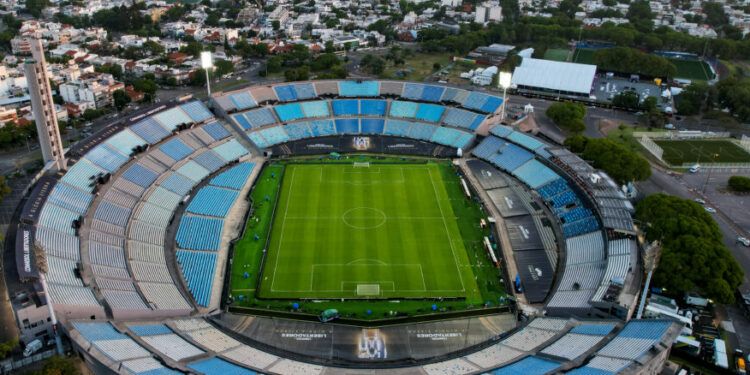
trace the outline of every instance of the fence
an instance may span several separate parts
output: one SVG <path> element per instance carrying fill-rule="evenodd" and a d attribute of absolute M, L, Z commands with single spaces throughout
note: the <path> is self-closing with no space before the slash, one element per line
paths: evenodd
<path fill-rule="evenodd" d="M 644 148 L 656 158 L 664 164 L 671 168 L 682 168 L 686 169 L 695 165 L 695 163 L 683 163 L 680 165 L 673 165 L 663 159 L 663 149 L 653 140 L 674 140 L 707 139 L 727 139 L 730 135 L 728 132 L 710 133 L 698 131 L 662 131 L 658 132 L 634 132 L 633 135 Z M 729 170 L 750 169 L 750 163 L 700 163 L 700 167 L 706 169 L 724 169 Z M 750 153 L 750 137 L 743 136 L 741 140 L 729 140 Z"/>
<path fill-rule="evenodd" d="M 675 131 L 642 132 L 633 132 L 633 136 L 638 139 L 645 137 L 656 139 L 685 140 L 688 139 L 707 139 L 730 138 L 730 132 L 713 132 L 691 131 L 679 131 L 673 130 Z"/>
<path fill-rule="evenodd" d="M 663 161 L 663 149 L 659 146 L 650 138 L 644 135 L 639 137 L 639 141 L 643 147 L 647 149 L 651 154 L 661 161 Z"/>
<path fill-rule="evenodd" d="M 47 351 L 38 353 L 27 357 L 15 360 L 13 359 L 8 359 L 0 362 L 0 374 L 7 374 L 20 372 L 18 370 L 24 367 L 51 357 L 55 355 L 57 350 L 52 349 Z"/>

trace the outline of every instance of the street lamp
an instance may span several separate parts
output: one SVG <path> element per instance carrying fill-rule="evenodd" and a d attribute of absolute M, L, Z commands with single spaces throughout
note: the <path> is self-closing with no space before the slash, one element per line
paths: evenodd
<path fill-rule="evenodd" d="M 210 83 L 209 73 L 209 69 L 213 67 L 211 51 L 202 51 L 201 54 L 201 67 L 205 70 L 206 75 L 206 79 L 207 91 L 209 98 L 211 94 Z"/>
<path fill-rule="evenodd" d="M 506 104 L 506 98 L 507 88 L 511 86 L 512 74 L 509 72 L 499 72 L 499 77 L 498 81 L 499 87 L 503 89 L 503 97 L 501 115 L 501 122 L 505 120 Z"/>

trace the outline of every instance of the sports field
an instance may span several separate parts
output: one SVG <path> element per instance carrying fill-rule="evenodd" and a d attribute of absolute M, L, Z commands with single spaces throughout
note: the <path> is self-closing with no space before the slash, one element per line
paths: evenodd
<path fill-rule="evenodd" d="M 364 166 L 349 164 L 291 164 L 286 166 L 273 221 L 259 292 L 260 298 L 336 298 L 359 299 L 396 297 L 413 298 L 465 297 L 482 301 L 452 205 L 446 184 L 459 181 L 446 181 L 446 175 L 440 170 L 446 166 L 435 163 L 417 164 L 375 164 Z"/>
<path fill-rule="evenodd" d="M 715 78 L 706 62 L 698 60 L 676 59 L 668 59 L 674 64 L 677 69 L 677 73 L 675 78 L 680 78 L 692 80 L 702 80 L 706 81 Z"/>
<path fill-rule="evenodd" d="M 663 159 L 671 165 L 679 166 L 685 163 L 745 163 L 750 162 L 750 154 L 737 145 L 727 140 L 653 140 L 664 150 Z"/>
<path fill-rule="evenodd" d="M 546 50 L 543 58 L 546 60 L 550 60 L 555 61 L 564 62 L 568 61 L 568 58 L 571 52 L 567 49 L 555 49 L 551 48 Z"/>

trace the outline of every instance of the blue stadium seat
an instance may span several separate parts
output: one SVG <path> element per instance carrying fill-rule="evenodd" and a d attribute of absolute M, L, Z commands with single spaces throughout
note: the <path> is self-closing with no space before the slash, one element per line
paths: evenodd
<path fill-rule="evenodd" d="M 313 137 L 314 136 L 309 126 L 308 122 L 304 122 L 293 123 L 286 125 L 285 129 L 291 140 L 296 140 Z"/>
<path fill-rule="evenodd" d="M 384 119 L 376 119 L 363 118 L 361 121 L 361 134 L 383 134 L 385 123 Z"/>
<path fill-rule="evenodd" d="M 312 83 L 297 83 L 299 84 L 294 84 L 294 88 L 297 96 L 297 100 L 305 100 L 314 98 L 318 97 L 318 96 Z"/>
<path fill-rule="evenodd" d="M 387 135 L 402 137 L 407 137 L 411 124 L 410 122 L 398 120 L 386 120 L 384 134 Z"/>
<path fill-rule="evenodd" d="M 266 141 L 266 147 L 269 146 L 287 142 L 289 138 L 282 126 L 274 126 L 276 127 L 266 128 L 259 131 L 259 132 Z"/>
<path fill-rule="evenodd" d="M 202 217 L 190 215 L 184 215 L 181 219 L 177 230 L 176 240 L 178 247 L 185 249 L 198 250 L 217 250 L 219 249 L 223 226 L 223 220 L 221 219 Z"/>
<path fill-rule="evenodd" d="M 565 223 L 562 227 L 564 236 L 567 238 L 573 237 L 595 231 L 599 229 L 598 223 L 592 215 L 584 219 L 569 223 Z"/>
<path fill-rule="evenodd" d="M 335 122 L 337 133 L 342 134 L 359 134 L 359 119 L 336 119 Z"/>
<path fill-rule="evenodd" d="M 224 187 L 236 190 L 240 190 L 245 184 L 247 179 L 250 175 L 255 165 L 254 163 L 246 162 L 242 162 L 230 168 L 211 179 L 209 183 L 214 186 Z"/>
<path fill-rule="evenodd" d="M 158 178 L 159 174 L 156 172 L 137 163 L 132 165 L 128 169 L 123 172 L 122 177 L 127 180 L 145 188 L 151 185 Z"/>
<path fill-rule="evenodd" d="M 139 325 L 136 324 L 132 325 L 128 325 L 128 329 L 129 329 L 138 336 L 151 336 L 169 334 L 173 334 L 174 332 L 164 324 L 153 324 Z"/>
<path fill-rule="evenodd" d="M 437 127 L 435 126 L 423 123 L 413 123 L 408 133 L 408 137 L 411 138 L 428 141 L 430 140 Z"/>
<path fill-rule="evenodd" d="M 296 120 L 304 118 L 305 116 L 299 103 L 289 103 L 291 104 L 278 105 L 274 107 L 274 109 L 279 119 L 283 122 L 287 122 Z"/>
<path fill-rule="evenodd" d="M 424 85 L 424 88 L 420 98 L 423 101 L 440 102 L 442 96 L 446 88 L 440 86 Z"/>
<path fill-rule="evenodd" d="M 318 120 L 309 122 L 313 135 L 317 137 L 322 136 L 334 135 L 336 132 L 333 121 L 329 120 Z"/>
<path fill-rule="evenodd" d="M 406 83 L 402 93 L 400 97 L 413 100 L 420 100 L 425 86 L 426 85 L 414 83 Z"/>
<path fill-rule="evenodd" d="M 197 304 L 205 307 L 209 305 L 211 300 L 212 288 L 216 263 L 217 254 L 214 252 L 194 251 L 178 250 L 176 253 L 176 258 L 183 276 L 187 282 L 188 288 L 193 296 Z"/>
<path fill-rule="evenodd" d="M 213 122 L 204 126 L 203 125 L 203 130 L 207 133 L 216 141 L 223 139 L 230 136 L 229 131 L 217 122 Z"/>
<path fill-rule="evenodd" d="M 349 99 L 347 100 L 332 100 L 332 106 L 333 112 L 335 116 L 355 116 L 359 114 L 359 101 L 355 99 Z"/>
<path fill-rule="evenodd" d="M 236 121 L 244 130 L 248 130 L 252 128 L 252 126 L 248 120 L 246 119 L 245 114 L 233 114 L 229 116 Z"/>
<path fill-rule="evenodd" d="M 111 324 L 107 323 L 81 322 L 73 322 L 73 325 L 80 334 L 90 342 L 104 340 L 112 340 L 125 339 L 128 337 L 121 333 L 117 332 Z"/>
<path fill-rule="evenodd" d="M 207 375 L 255 375 L 256 372 L 247 369 L 233 364 L 216 357 L 193 362 L 187 365 L 191 370 Z"/>
<path fill-rule="evenodd" d="M 221 217 L 225 217 L 237 198 L 239 193 L 235 190 L 222 188 L 208 185 L 200 188 L 190 202 L 186 210 L 188 212 L 206 216 Z"/>
<path fill-rule="evenodd" d="M 534 356 L 530 356 L 497 370 L 492 373 L 494 375 L 543 375 L 552 372 L 560 367 L 560 363 Z"/>
<path fill-rule="evenodd" d="M 129 129 L 142 138 L 150 144 L 154 144 L 171 135 L 171 132 L 163 127 L 155 120 L 151 116 L 133 125 Z"/>
<path fill-rule="evenodd" d="M 328 106 L 328 101 L 312 101 L 310 102 L 305 102 L 301 103 L 301 108 L 306 117 L 310 118 L 319 117 L 326 117 L 330 116 L 330 112 Z"/>
<path fill-rule="evenodd" d="M 105 143 L 103 143 L 90 150 L 85 156 L 88 160 L 109 172 L 112 172 L 118 169 L 129 160 L 129 155 L 124 155 Z"/>
<path fill-rule="evenodd" d="M 360 100 L 360 114 L 364 116 L 385 116 L 386 112 L 387 102 L 384 100 Z"/>
<path fill-rule="evenodd" d="M 408 118 L 415 118 L 417 111 L 417 103 L 412 102 L 398 101 L 392 101 L 390 107 L 389 116 L 393 117 Z"/>
<path fill-rule="evenodd" d="M 240 111 L 255 107 L 258 105 L 248 92 L 243 92 L 229 95 L 229 99 L 234 105 L 236 109 Z"/>
<path fill-rule="evenodd" d="M 375 81 L 364 81 L 360 82 L 352 81 L 340 81 L 339 84 L 339 95 L 343 97 L 374 97 L 379 95 L 379 82 Z"/>
<path fill-rule="evenodd" d="M 178 138 L 174 138 L 159 146 L 159 150 L 168 156 L 178 162 L 194 152 L 194 150 L 179 139 Z"/>
<path fill-rule="evenodd" d="M 624 337 L 641 339 L 652 340 L 660 340 L 664 333 L 668 330 L 672 323 L 665 321 L 649 321 L 640 320 L 629 322 L 617 336 L 620 337 Z"/>
<path fill-rule="evenodd" d="M 434 104 L 419 104 L 417 112 L 415 117 L 420 120 L 436 123 L 440 121 L 441 118 L 445 109 L 443 106 Z"/>
<path fill-rule="evenodd" d="M 570 333 L 590 335 L 601 336 L 605 336 L 609 334 L 614 328 L 614 324 L 584 324 L 574 327 L 570 332 Z"/>
<path fill-rule="evenodd" d="M 274 86 L 274 90 L 276 93 L 279 100 L 283 102 L 296 101 L 297 99 L 297 93 L 293 85 L 283 85 L 279 86 Z"/>

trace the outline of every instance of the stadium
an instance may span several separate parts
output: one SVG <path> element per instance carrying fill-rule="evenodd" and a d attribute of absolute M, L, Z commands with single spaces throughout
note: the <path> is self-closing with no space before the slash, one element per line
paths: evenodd
<path fill-rule="evenodd" d="M 67 170 L 38 176 L 17 211 L 18 219 L 6 239 L 6 248 L 13 248 L 15 268 L 6 262 L 6 275 L 23 341 L 64 336 L 95 373 L 150 374 L 349 374 L 387 372 L 401 374 L 573 374 L 657 373 L 682 327 L 671 321 L 634 319 L 643 268 L 629 201 L 611 179 L 562 147 L 500 123 L 503 99 L 490 94 L 440 85 L 391 81 L 313 81 L 260 86 L 214 94 L 206 103 L 188 98 L 155 106 L 119 121 L 67 149 Z M 52 321 L 30 324 L 46 311 L 54 312 Z"/>

